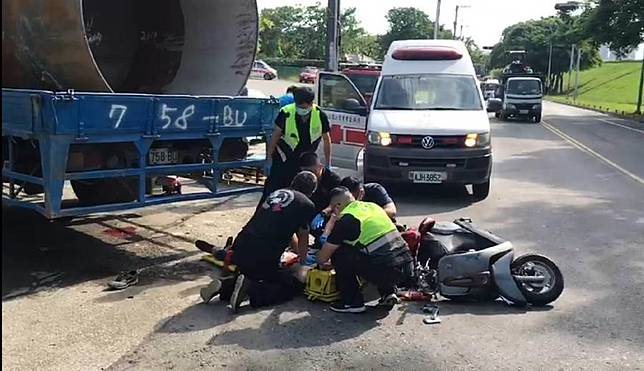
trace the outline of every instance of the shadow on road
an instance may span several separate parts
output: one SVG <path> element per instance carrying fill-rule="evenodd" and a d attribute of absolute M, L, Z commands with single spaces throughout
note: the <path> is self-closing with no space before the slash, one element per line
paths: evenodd
<path fill-rule="evenodd" d="M 95 303 L 108 303 L 131 299 L 143 293 L 149 289 L 166 286 L 182 282 L 193 282 L 211 273 L 212 269 L 207 263 L 199 261 L 185 261 L 167 266 L 161 265 L 156 265 L 142 271 L 139 276 L 139 282 L 135 285 L 130 287 L 125 290 L 115 291 L 105 288 L 105 295 L 96 299 Z M 199 293 L 200 286 L 196 286 L 179 293 L 179 297 L 185 297 Z M 187 255 L 195 255 L 202 254 L 201 250 Z"/>
<path fill-rule="evenodd" d="M 2 206 L 2 301 L 8 300 L 46 290 L 67 287 L 83 282 L 115 276 L 121 271 L 152 267 L 202 253 L 192 247 L 194 240 L 184 235 L 170 232 L 169 227 L 176 228 L 189 219 L 218 208 L 230 208 L 254 206 L 256 201 L 252 198 L 229 197 L 211 202 L 165 206 L 162 211 L 176 216 L 169 225 L 150 225 L 144 218 L 145 214 L 132 213 L 117 215 L 93 216 L 53 221 L 49 221 L 37 213 L 23 209 Z M 154 268 L 142 272 L 139 283 L 122 294 L 108 294 L 101 301 L 121 300 L 141 292 L 151 285 L 167 285 L 174 281 L 193 280 L 205 272 L 205 266 L 195 262 L 158 269 Z M 155 213 L 153 209 L 145 209 L 142 213 Z"/>
<path fill-rule="evenodd" d="M 303 312 L 301 316 L 285 321 L 279 317 L 288 312 L 286 308 L 278 307 L 271 311 L 258 328 L 250 328 L 231 330 L 216 334 L 207 344 L 213 346 L 234 344 L 249 350 L 261 350 L 303 348 L 322 346 L 336 343 L 348 339 L 355 338 L 381 324 L 378 321 L 386 317 L 390 313 L 385 310 L 372 310 L 362 315 L 349 317 L 341 314 L 330 313 L 319 306 L 311 306 L 308 311 Z M 304 336 L 292 336 L 292 334 L 308 334 Z"/>
<path fill-rule="evenodd" d="M 39 214 L 24 210 L 3 207 L 2 260 L 2 297 L 3 301 L 45 290 L 65 287 L 91 280 L 112 276 L 123 270 L 135 269 L 171 261 L 190 255 L 184 251 L 157 256 L 143 256 L 128 250 L 118 244 L 111 244 L 60 223 L 48 221 Z"/>
<path fill-rule="evenodd" d="M 425 208 L 420 213 L 417 207 L 398 207 L 398 216 L 401 217 L 422 215 L 423 214 L 430 215 L 458 210 L 465 208 L 475 202 L 475 201 L 465 186 L 418 185 L 408 185 L 390 186 L 387 188 L 393 200 L 398 204 L 403 204 L 407 206 L 416 205 L 421 205 Z"/>

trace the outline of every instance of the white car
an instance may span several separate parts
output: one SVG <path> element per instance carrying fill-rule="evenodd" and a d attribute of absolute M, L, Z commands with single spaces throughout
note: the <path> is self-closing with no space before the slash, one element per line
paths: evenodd
<path fill-rule="evenodd" d="M 265 62 L 261 60 L 258 60 L 253 63 L 253 65 L 250 76 L 252 78 L 262 78 L 266 80 L 270 80 L 277 79 L 278 75 L 277 70 L 271 67 Z"/>

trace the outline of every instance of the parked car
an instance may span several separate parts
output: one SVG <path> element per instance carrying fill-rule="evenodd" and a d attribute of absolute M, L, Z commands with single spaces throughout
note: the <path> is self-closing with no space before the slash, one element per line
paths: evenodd
<path fill-rule="evenodd" d="M 277 79 L 278 75 L 277 70 L 268 65 L 267 63 L 261 60 L 258 60 L 254 62 L 251 72 L 250 77 L 255 78 L 262 78 L 266 80 L 270 80 Z"/>
<path fill-rule="evenodd" d="M 315 84 L 317 80 L 318 73 L 319 71 L 317 67 L 306 66 L 304 69 L 300 74 L 299 77 L 299 82 L 302 83 L 310 83 Z"/>

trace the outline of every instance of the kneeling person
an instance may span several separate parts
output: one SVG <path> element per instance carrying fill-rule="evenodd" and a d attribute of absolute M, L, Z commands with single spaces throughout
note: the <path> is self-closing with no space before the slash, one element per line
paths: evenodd
<path fill-rule="evenodd" d="M 378 183 L 369 183 L 365 184 L 358 178 L 349 176 L 342 179 L 341 186 L 348 188 L 357 201 L 371 202 L 374 203 L 383 208 L 383 209 L 391 219 L 395 222 L 397 211 L 396 205 L 384 187 Z"/>
<path fill-rule="evenodd" d="M 336 283 L 341 295 L 341 302 L 331 306 L 331 309 L 337 312 L 360 313 L 365 311 L 364 300 L 357 280 L 359 276 L 376 285 L 381 296 L 380 302 L 390 304 L 398 302 L 396 294 L 396 285 L 407 282 L 413 275 L 412 258 L 408 247 L 392 221 L 381 207 L 373 203 L 358 201 L 346 187 L 337 187 L 331 193 L 331 206 L 334 211 L 322 237 L 324 244 L 317 256 L 318 264 L 325 264 L 330 258 L 336 272 Z"/>
<path fill-rule="evenodd" d="M 291 299 L 302 289 L 301 284 L 288 272 L 279 269 L 280 258 L 296 233 L 298 252 L 301 263 L 306 260 L 308 249 L 308 225 L 315 212 L 315 206 L 309 198 L 316 188 L 317 184 L 315 175 L 306 171 L 297 174 L 293 180 L 290 188 L 278 189 L 269 195 L 237 236 L 232 245 L 232 263 L 236 265 L 239 272 L 230 300 L 231 307 L 235 313 L 243 301 L 249 297 L 251 306 L 256 307 L 280 303 Z M 220 287 L 216 279 L 211 285 Z"/>

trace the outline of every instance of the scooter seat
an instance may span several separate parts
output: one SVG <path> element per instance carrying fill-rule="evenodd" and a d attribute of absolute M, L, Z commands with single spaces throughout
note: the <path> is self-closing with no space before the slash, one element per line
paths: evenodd
<path fill-rule="evenodd" d="M 435 267 L 443 256 L 467 252 L 472 249 L 476 249 L 476 242 L 472 237 L 471 233 L 463 229 L 459 226 L 453 223 L 437 223 L 430 233 L 425 235 L 422 240 L 418 258 L 422 265 L 428 258 L 430 261 L 430 266 Z"/>

